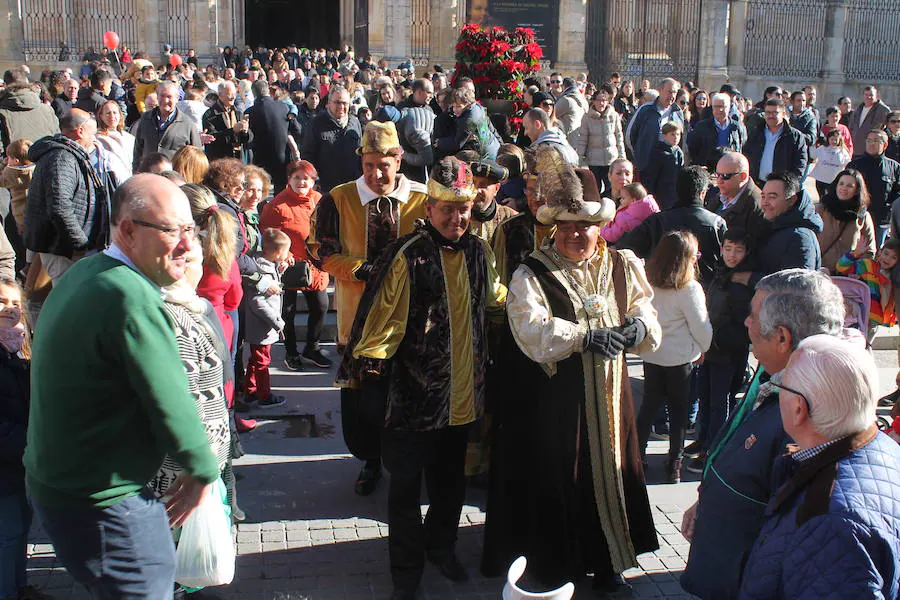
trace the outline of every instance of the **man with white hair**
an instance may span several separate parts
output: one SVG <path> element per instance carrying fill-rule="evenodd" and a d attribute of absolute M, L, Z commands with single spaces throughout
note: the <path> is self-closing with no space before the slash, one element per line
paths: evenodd
<path fill-rule="evenodd" d="M 681 578 L 681 585 L 687 591 L 704 599 L 733 598 L 737 596 L 743 562 L 759 533 L 772 492 L 772 468 L 776 459 L 783 454 L 790 438 L 782 426 L 778 397 L 781 374 L 799 343 L 807 337 L 820 334 L 835 336 L 841 333 L 844 316 L 843 299 L 839 289 L 824 275 L 814 270 L 788 269 L 760 279 L 751 303 L 751 312 L 746 322 L 754 354 L 761 364 L 742 402 L 735 407 L 734 414 L 710 445 L 697 502 L 685 512 L 681 532 L 691 543 L 689 559 Z"/>
<path fill-rule="evenodd" d="M 827 335 L 816 335 L 803 340 L 791 357 L 778 384 L 780 412 L 785 430 L 796 443 L 774 466 L 776 491 L 767 505 L 765 522 L 745 568 L 739 599 L 832 598 L 897 598 L 900 593 L 900 503 L 900 449 L 895 441 L 878 431 L 875 421 L 879 379 L 874 359 L 864 347 Z"/>
<path fill-rule="evenodd" d="M 191 145 L 202 149 L 203 147 L 199 132 L 190 119 L 175 107 L 179 97 L 179 87 L 170 81 L 162 81 L 157 84 L 156 90 L 157 106 L 151 110 L 146 110 L 139 120 L 135 134 L 133 169 L 136 173 L 142 159 L 150 154 L 161 153 L 170 159 L 184 146 Z"/>
<path fill-rule="evenodd" d="M 243 111 L 235 107 L 235 102 L 237 95 L 237 89 L 234 82 L 226 80 L 219 86 L 218 101 L 203 114 L 202 121 L 203 132 L 213 137 L 213 141 L 207 143 L 205 149 L 207 156 L 210 161 L 220 158 L 242 158 L 242 146 L 250 140 L 248 123 L 243 117 Z"/>
<path fill-rule="evenodd" d="M 712 117 L 699 121 L 688 135 L 687 142 L 692 164 L 708 167 L 715 167 L 709 164 L 713 158 L 716 148 L 726 147 L 736 152 L 740 152 L 747 138 L 747 132 L 743 124 L 730 118 L 729 113 L 731 105 L 731 98 L 728 94 L 719 92 L 711 96 Z"/>

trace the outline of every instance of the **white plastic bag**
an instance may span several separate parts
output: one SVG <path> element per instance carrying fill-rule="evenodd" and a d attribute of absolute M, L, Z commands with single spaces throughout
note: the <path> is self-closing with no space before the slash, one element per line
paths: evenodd
<path fill-rule="evenodd" d="M 223 502 L 225 490 L 220 478 L 183 525 L 176 551 L 176 561 L 175 580 L 183 586 L 196 588 L 229 584 L 233 579 L 235 567 L 235 550 L 232 537 L 231 524 Z"/>

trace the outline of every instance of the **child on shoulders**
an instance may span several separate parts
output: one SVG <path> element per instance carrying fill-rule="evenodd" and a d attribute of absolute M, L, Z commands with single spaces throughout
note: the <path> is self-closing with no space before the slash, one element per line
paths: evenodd
<path fill-rule="evenodd" d="M 636 228 L 647 218 L 652 214 L 660 212 L 660 208 L 652 195 L 648 194 L 646 188 L 639 182 L 625 185 L 621 192 L 620 205 L 612 222 L 602 228 L 601 235 L 608 243 L 612 244 L 616 242 L 626 233 Z"/>

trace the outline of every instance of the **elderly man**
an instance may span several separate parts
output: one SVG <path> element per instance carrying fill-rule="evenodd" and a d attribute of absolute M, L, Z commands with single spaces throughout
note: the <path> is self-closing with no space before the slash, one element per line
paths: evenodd
<path fill-rule="evenodd" d="M 889 232 L 892 207 L 900 196 L 900 163 L 886 157 L 885 152 L 888 145 L 888 135 L 884 130 L 874 129 L 865 136 L 864 143 L 865 154 L 855 159 L 849 163 L 848 168 L 856 169 L 861 173 L 866 184 L 870 197 L 869 211 L 876 226 L 876 242 L 879 249 L 883 244 Z"/>
<path fill-rule="evenodd" d="M 746 231 L 750 240 L 750 248 L 755 247 L 755 242 L 763 237 L 768 231 L 769 226 L 761 207 L 761 190 L 749 176 L 749 163 L 745 156 L 736 151 L 726 153 L 718 162 L 712 177 L 718 191 L 712 198 L 708 196 L 705 204 L 706 208 L 722 217 L 729 229 L 738 228 Z"/>
<path fill-rule="evenodd" d="M 866 147 L 865 140 L 871 130 L 883 128 L 890 110 L 886 104 L 879 99 L 878 89 L 874 86 L 870 85 L 863 88 L 863 102 L 853 112 L 848 115 L 848 121 L 847 125 L 851 133 L 854 150 L 854 158 L 862 156 L 866 153 Z"/>
<path fill-rule="evenodd" d="M 681 86 L 679 82 L 671 78 L 667 78 L 662 80 L 656 101 L 639 110 L 634 116 L 629 124 L 630 128 L 629 138 L 634 152 L 634 164 L 638 171 L 646 170 L 650 164 L 654 148 L 662 138 L 661 130 L 663 125 L 669 121 L 681 126 L 683 132 L 686 128 L 685 115 L 675 100 Z"/>
<path fill-rule="evenodd" d="M 746 564 L 739 598 L 773 600 L 803 598 L 897 598 L 900 593 L 900 537 L 900 513 L 896 501 L 900 496 L 900 449 L 895 441 L 879 431 L 875 422 L 879 378 L 874 359 L 865 347 L 824 334 L 804 339 L 791 356 L 780 382 L 776 382 L 784 430 L 796 441 L 787 456 L 781 456 L 775 466 L 775 491 L 766 508 L 766 520 Z"/>
<path fill-rule="evenodd" d="M 361 125 L 357 117 L 349 113 L 350 101 L 350 94 L 344 87 L 336 85 L 329 90 L 326 111 L 312 118 L 303 131 L 302 156 L 317 168 L 320 186 L 324 190 L 329 190 L 339 185 L 354 181 L 362 174 L 358 150 L 360 146 L 362 135 Z"/>
<path fill-rule="evenodd" d="M 38 515 L 67 571 L 97 598 L 172 598 L 175 560 L 170 528 L 181 526 L 218 476 L 217 464 L 191 396 L 171 325 L 159 289 L 184 277 L 185 255 L 195 242 L 195 228 L 187 198 L 176 185 L 156 175 L 136 175 L 118 188 L 112 210 L 113 243 L 107 251 L 79 262 L 53 290 L 43 306 L 33 352 L 31 410 L 25 461 L 27 483 Z M 186 469 L 173 485 L 171 498 L 165 506 L 146 487 L 168 454 Z"/>
<path fill-rule="evenodd" d="M 356 180 L 333 188 L 319 201 L 311 223 L 308 243 L 310 255 L 320 268 L 336 278 L 338 347 L 346 346 L 364 287 L 374 263 L 386 248 L 400 237 L 413 231 L 415 221 L 425 216 L 426 187 L 398 173 L 403 155 L 394 123 L 369 122 L 366 127 L 361 148 L 363 174 Z M 342 381 L 341 398 L 343 435 L 350 451 L 358 458 L 366 462 L 356 481 L 355 490 L 360 496 L 372 493 L 381 475 L 380 422 L 367 411 L 358 387 Z"/>
<path fill-rule="evenodd" d="M 235 100 L 237 96 L 237 90 L 234 83 L 230 81 L 225 81 L 219 86 L 218 101 L 202 115 L 202 131 L 215 139 L 205 145 L 205 151 L 210 161 L 221 158 L 242 158 L 242 146 L 250 141 L 249 128 L 248 122 L 243 119 L 243 112 L 235 107 Z"/>
<path fill-rule="evenodd" d="M 410 108 L 421 107 L 428 107 L 434 95 L 434 87 L 430 79 L 424 78 L 413 80 L 411 91 L 411 95 L 397 104 L 398 111 Z"/>
<path fill-rule="evenodd" d="M 764 108 L 765 127 L 749 137 L 743 151 L 749 162 L 751 177 L 760 185 L 771 172 L 788 172 L 798 179 L 804 176 L 808 162 L 808 153 L 806 141 L 802 133 L 790 126 L 786 119 L 785 103 L 779 98 L 765 101 Z"/>
<path fill-rule="evenodd" d="M 790 173 L 770 173 L 762 190 L 761 206 L 765 220 L 769 223 L 769 231 L 757 241 L 755 270 L 751 272 L 746 271 L 732 274 L 733 281 L 754 287 L 762 277 L 785 269 L 796 268 L 815 270 L 821 267 L 821 252 L 817 237 L 823 226 L 822 219 L 816 212 L 809 195 L 801 189 L 797 179 Z"/>
<path fill-rule="evenodd" d="M 531 108 L 525 115 L 523 119 L 523 130 L 525 134 L 532 142 L 530 148 L 535 149 L 541 146 L 549 146 L 555 148 L 568 164 L 576 167 L 579 163 L 578 154 L 568 141 L 566 137 L 557 129 L 551 126 L 551 117 L 547 112 L 539 108 Z"/>
<path fill-rule="evenodd" d="M 135 135 L 133 170 L 137 172 L 142 159 L 147 156 L 156 153 L 161 153 L 171 160 L 180 149 L 187 145 L 203 148 L 199 131 L 189 117 L 181 113 L 176 107 L 179 97 L 179 87 L 170 81 L 162 81 L 156 85 L 156 98 L 158 105 L 154 108 L 143 113 L 138 123 Z"/>
<path fill-rule="evenodd" d="M 730 118 L 731 98 L 728 94 L 719 92 L 712 95 L 711 100 L 712 117 L 698 122 L 687 136 L 687 144 L 692 164 L 709 167 L 717 148 L 725 147 L 739 153 L 747 139 L 747 133 L 743 124 Z"/>
<path fill-rule="evenodd" d="M 746 322 L 753 351 L 761 366 L 734 414 L 710 446 L 697 502 L 685 512 L 681 531 L 691 544 L 689 559 L 680 583 L 685 590 L 706 600 L 736 598 L 744 560 L 759 533 L 772 492 L 772 471 L 775 460 L 783 454 L 790 439 L 783 429 L 779 407 L 777 385 L 792 353 L 803 339 L 816 334 L 838 335 L 841 331 L 844 315 L 842 294 L 826 275 L 811 270 L 789 269 L 769 276 L 759 281 L 751 303 L 751 312 Z"/>
<path fill-rule="evenodd" d="M 27 249 L 41 254 L 42 264 L 55 285 L 74 262 L 88 251 L 104 249 L 108 243 L 109 219 L 107 199 L 108 187 L 93 165 L 100 151 L 95 144 L 97 125 L 93 117 L 80 109 L 73 109 L 61 121 L 63 133 L 40 139 L 29 149 L 29 156 L 36 164 L 28 194 L 23 241 Z"/>
<path fill-rule="evenodd" d="M 448 156 L 437 163 L 428 184 L 427 221 L 423 228 L 398 240 L 377 262 L 361 303 L 368 311 L 359 313 L 342 366 L 350 378 L 362 382 L 364 394 L 371 387 L 387 395 L 382 435 L 385 466 L 391 474 L 388 508 L 390 561 L 395 600 L 414 599 L 427 560 L 436 564 L 442 575 L 455 582 L 469 578 L 455 552 L 456 534 L 465 492 L 464 468 L 469 425 L 481 417 L 484 405 L 486 336 L 488 314 L 501 317 L 507 289 L 499 282 L 489 245 L 469 232 L 468 223 L 476 193 L 464 162 Z M 424 474 L 430 506 L 423 525 L 419 498 Z"/>
<path fill-rule="evenodd" d="M 537 210 L 536 220 L 545 225 L 556 224 L 552 244 L 543 246 L 525 259 L 512 276 L 508 305 L 508 322 L 519 349 L 541 369 L 523 369 L 514 384 L 521 395 L 502 412 L 507 451 L 498 474 L 500 501 L 489 508 L 490 538 L 486 538 L 485 567 L 491 567 L 487 549 L 493 547 L 495 568 L 521 555 L 528 556 L 529 570 L 543 587 L 575 582 L 580 598 L 583 585 L 597 593 L 621 591 L 629 586 L 620 573 L 637 564 L 636 555 L 657 549 L 637 440 L 634 410 L 623 350 L 646 351 L 656 348 L 662 336 L 641 261 L 630 251 L 611 251 L 600 236 L 600 229 L 615 216 L 615 204 L 601 197 L 592 173 L 574 169 L 543 149 L 536 158 L 539 196 L 547 202 Z"/>
<path fill-rule="evenodd" d="M 71 110 L 75 101 L 76 101 L 79 89 L 79 82 L 74 79 L 68 79 L 63 82 L 63 90 L 51 102 L 51 106 L 58 119 L 61 118 Z"/>

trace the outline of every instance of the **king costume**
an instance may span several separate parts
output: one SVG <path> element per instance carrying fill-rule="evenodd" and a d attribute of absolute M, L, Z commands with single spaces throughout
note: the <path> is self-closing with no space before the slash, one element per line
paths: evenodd
<path fill-rule="evenodd" d="M 360 309 L 337 377 L 344 383 L 361 382 L 364 397 L 386 398 L 382 434 L 384 463 L 391 475 L 388 505 L 390 562 L 395 589 L 413 594 L 420 581 L 426 558 L 440 565 L 454 557 L 457 528 L 465 493 L 464 467 L 469 426 L 482 415 L 485 392 L 486 325 L 489 314 L 501 319 L 507 291 L 497 277 L 492 253 L 487 243 L 467 231 L 457 240 L 447 240 L 429 223 L 424 223 L 414 232 L 397 240 L 378 260 L 361 301 Z M 475 190 L 469 186 L 450 188 L 432 180 L 427 188 L 432 199 L 453 202 L 472 202 Z M 423 474 L 431 505 L 422 525 L 419 498 Z"/>
<path fill-rule="evenodd" d="M 498 361 L 510 384 L 498 402 L 498 424 L 495 437 L 482 569 L 487 576 L 502 573 L 517 556 L 527 556 L 529 572 L 542 584 L 555 587 L 569 581 L 578 583 L 593 572 L 595 587 L 606 585 L 627 569 L 637 565 L 636 555 L 658 549 L 639 451 L 632 394 L 622 347 L 611 359 L 591 350 L 591 331 L 620 330 L 639 322 L 631 352 L 658 347 L 662 333 L 651 303 L 652 293 L 641 263 L 632 252 L 610 250 L 598 235 L 596 252 L 584 261 L 572 261 L 557 251 L 551 237 L 517 267 L 510 282 L 507 312 L 511 333 L 518 349 L 505 346 Z M 545 157 L 554 168 L 539 168 L 539 195 L 549 202 L 538 210 L 537 221 L 544 225 L 573 221 L 601 226 L 613 218 L 616 209 L 609 199 L 601 199 L 592 175 L 583 169 L 559 178 L 571 169 L 556 157 Z M 505 233 L 521 228 L 527 239 L 527 217 L 523 216 L 506 223 Z M 570 180 L 577 173 L 578 185 Z"/>

